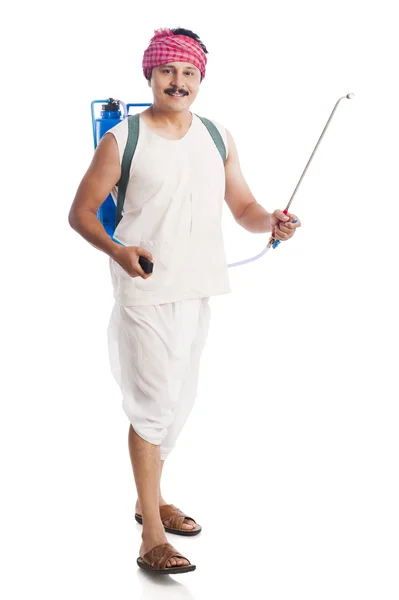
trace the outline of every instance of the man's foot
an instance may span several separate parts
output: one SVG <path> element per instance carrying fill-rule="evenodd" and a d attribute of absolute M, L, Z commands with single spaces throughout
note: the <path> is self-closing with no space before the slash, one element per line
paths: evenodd
<path fill-rule="evenodd" d="M 161 533 L 144 534 L 143 532 L 142 538 L 143 540 L 140 549 L 139 554 L 142 559 L 145 554 L 157 546 L 164 543 L 169 543 L 164 533 L 160 532 Z M 187 566 L 190 564 L 188 560 L 171 557 L 166 563 L 166 567 L 181 566 Z"/>
<path fill-rule="evenodd" d="M 193 520 L 189 519 L 185 519 L 184 524 L 183 522 L 182 528 L 186 530 L 191 530 L 196 527 L 196 525 Z M 140 516 L 142 516 L 140 503 L 138 499 L 136 503 L 135 512 Z M 166 505 L 167 504 L 163 499 L 161 500 L 160 501 L 160 506 Z M 158 542 L 161 543 L 163 542 Z"/>

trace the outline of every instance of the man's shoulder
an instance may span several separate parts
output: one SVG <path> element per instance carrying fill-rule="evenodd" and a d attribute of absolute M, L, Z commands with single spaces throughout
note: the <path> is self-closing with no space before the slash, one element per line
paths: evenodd
<path fill-rule="evenodd" d="M 229 147 L 227 135 L 227 130 L 224 125 L 217 120 L 208 117 L 204 117 L 197 115 L 202 122 L 205 128 L 206 127 L 213 138 L 220 151 L 225 162 L 227 159 L 229 152 Z M 209 123 L 215 127 L 221 138 L 222 144 L 217 139 L 217 135 L 215 140 L 214 132 L 212 132 L 212 127 L 209 127 Z"/>
<path fill-rule="evenodd" d="M 203 120 L 208 121 L 209 121 L 214 125 L 220 130 L 225 130 L 226 128 L 224 125 L 217 120 L 213 118 L 204 116 L 205 115 L 200 115 L 196 114 L 196 115 L 203 123 Z"/>
<path fill-rule="evenodd" d="M 128 118 L 123 118 L 115 125 L 108 130 L 110 132 L 116 132 L 123 131 L 128 128 Z"/>

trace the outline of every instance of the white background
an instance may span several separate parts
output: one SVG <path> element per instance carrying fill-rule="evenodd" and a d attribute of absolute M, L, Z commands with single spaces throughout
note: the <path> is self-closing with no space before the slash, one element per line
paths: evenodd
<path fill-rule="evenodd" d="M 339 600 L 398 599 L 398 362 L 397 275 L 399 90 L 397 70 L 398 42 L 393 2 L 318 1 L 261 3 L 173 2 L 46 2 L 18 3 L 3 20 L 2 201 L 2 392 L 0 436 L 2 463 L 1 524 L 2 570 L 0 595 L 8 600 L 30 597 L 57 600 L 185 598 L 198 600 L 228 598 Z M 354 92 L 354 100 L 342 100 L 290 208 L 304 224 L 294 238 L 252 264 L 231 269 L 232 294 L 211 299 L 212 325 L 201 365 L 201 377 L 196 406 L 163 470 L 162 495 L 202 524 L 203 534 L 192 539 L 168 535 L 169 541 L 198 566 L 194 573 L 160 579 L 149 577 L 136 566 L 142 530 L 133 517 L 136 494 L 127 448 L 128 423 L 108 363 L 106 329 L 113 302 L 107 257 L 69 228 L 67 217 L 75 192 L 93 154 L 90 101 L 111 96 L 130 102 L 151 102 L 152 97 L 141 70 L 142 54 L 157 27 L 180 27 L 195 30 L 209 49 L 207 74 L 192 110 L 226 125 L 237 143 L 243 172 L 257 200 L 268 210 L 285 207 L 338 97 Z M 229 263 L 252 256 L 264 249 L 269 235 L 250 234 L 235 223 L 226 205 L 223 225 Z"/>

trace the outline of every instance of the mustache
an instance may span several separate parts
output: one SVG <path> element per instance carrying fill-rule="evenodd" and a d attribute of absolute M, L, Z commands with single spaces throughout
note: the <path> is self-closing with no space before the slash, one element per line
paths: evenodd
<path fill-rule="evenodd" d="M 165 93 L 180 93 L 184 95 L 188 95 L 188 91 L 187 91 L 183 89 L 171 88 L 169 88 L 165 90 Z"/>

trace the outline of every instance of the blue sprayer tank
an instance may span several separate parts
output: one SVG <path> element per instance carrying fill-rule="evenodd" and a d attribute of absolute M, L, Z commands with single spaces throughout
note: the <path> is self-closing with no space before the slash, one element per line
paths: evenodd
<path fill-rule="evenodd" d="M 107 100 L 96 100 L 91 103 L 94 144 L 95 149 L 103 135 L 110 129 L 122 121 L 126 114 L 122 115 L 120 108 L 120 101 L 110 98 Z M 115 202 L 110 194 L 98 210 L 97 216 L 102 223 L 107 233 L 112 237 L 114 232 L 116 211 Z M 95 117 L 94 108 L 95 103 L 103 103 L 99 119 Z"/>
<path fill-rule="evenodd" d="M 129 107 L 134 106 L 147 107 L 152 105 L 147 103 L 135 103 L 126 105 L 120 100 L 110 98 L 105 100 L 95 100 L 91 102 L 91 108 L 94 144 L 94 148 L 96 148 L 101 138 L 107 131 L 121 122 L 128 114 Z M 107 233 L 112 237 L 115 229 L 116 207 L 115 202 L 110 194 L 100 207 L 96 215 L 102 223 Z M 95 111 L 95 105 L 100 103 L 102 104 L 102 109 L 100 113 L 100 117 L 96 118 Z"/>

